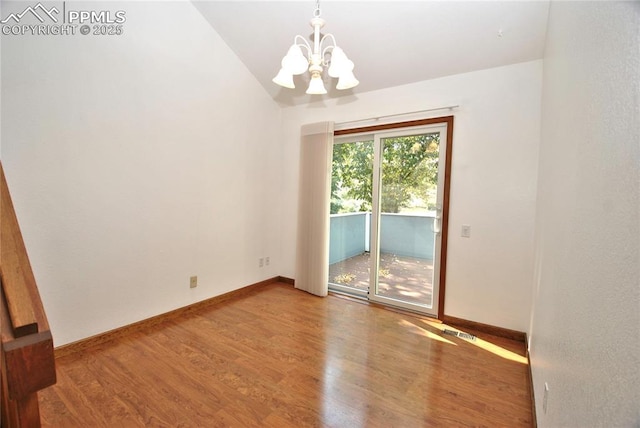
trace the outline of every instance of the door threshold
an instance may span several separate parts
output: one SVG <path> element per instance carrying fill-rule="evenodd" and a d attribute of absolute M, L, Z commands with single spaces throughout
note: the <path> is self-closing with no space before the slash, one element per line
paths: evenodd
<path fill-rule="evenodd" d="M 366 297 L 356 295 L 334 290 L 329 290 L 329 295 L 335 297 L 347 300 L 377 308 L 401 314 L 415 317 L 421 319 L 437 323 L 442 324 L 442 320 L 419 312 L 391 305 L 381 304 L 383 303 L 373 302 Z"/>

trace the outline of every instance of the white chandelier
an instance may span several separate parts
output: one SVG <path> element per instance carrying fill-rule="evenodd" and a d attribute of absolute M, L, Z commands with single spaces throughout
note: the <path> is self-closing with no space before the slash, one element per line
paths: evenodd
<path fill-rule="evenodd" d="M 320 16 L 319 0 L 316 1 L 316 8 L 310 23 L 314 30 L 313 39 L 313 48 L 305 38 L 299 35 L 294 36 L 294 44 L 289 48 L 288 52 L 281 62 L 282 67 L 273 81 L 275 83 L 286 88 L 295 88 L 292 76 L 303 74 L 307 69 L 312 76 L 306 94 L 327 94 L 322 78 L 323 67 L 328 67 L 328 73 L 330 77 L 339 78 L 336 89 L 341 90 L 353 88 L 359 84 L 353 73 L 354 63 L 348 59 L 343 50 L 339 48 L 332 34 L 327 34 L 321 37 L 320 30 L 326 22 Z M 306 49 L 306 58 L 303 53 L 302 48 Z M 330 54 L 330 61 L 325 59 Z M 327 46 L 323 47 L 326 41 Z"/>

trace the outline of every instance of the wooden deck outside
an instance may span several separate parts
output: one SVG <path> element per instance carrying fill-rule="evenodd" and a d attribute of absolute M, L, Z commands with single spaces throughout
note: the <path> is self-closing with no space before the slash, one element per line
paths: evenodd
<path fill-rule="evenodd" d="M 380 258 L 379 275 L 379 295 L 411 303 L 432 306 L 433 280 L 433 260 L 399 256 L 388 253 L 383 253 Z M 370 253 L 364 253 L 331 265 L 329 269 L 329 282 L 344 285 L 365 291 L 369 289 L 370 279 Z"/>

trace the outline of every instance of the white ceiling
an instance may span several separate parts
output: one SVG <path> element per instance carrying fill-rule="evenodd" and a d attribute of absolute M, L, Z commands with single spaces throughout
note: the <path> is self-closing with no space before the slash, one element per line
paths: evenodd
<path fill-rule="evenodd" d="M 335 81 L 327 83 L 328 97 L 355 94 L 450 75 L 538 59 L 543 56 L 549 4 L 547 0 L 539 1 L 324 1 L 320 2 L 322 17 L 327 21 L 322 33 L 332 33 L 341 47 L 355 64 L 354 72 L 361 83 L 356 88 L 344 91 L 335 90 Z M 308 23 L 314 13 L 315 1 L 193 1 L 195 6 L 250 70 L 273 98 L 282 105 L 303 104 L 323 97 L 305 95 L 307 74 L 295 78 L 296 86 L 294 90 L 282 88 L 271 81 L 280 68 L 280 63 L 297 33 L 307 37 L 313 32 Z"/>

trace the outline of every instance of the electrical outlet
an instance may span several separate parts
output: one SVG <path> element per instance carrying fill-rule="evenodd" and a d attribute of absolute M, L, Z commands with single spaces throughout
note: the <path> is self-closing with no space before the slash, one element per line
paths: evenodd
<path fill-rule="evenodd" d="M 265 265 L 268 266 L 270 265 L 270 257 L 267 256 L 265 259 Z"/>
<path fill-rule="evenodd" d="M 544 385 L 543 404 L 543 411 L 545 415 L 547 412 L 547 405 L 548 401 L 549 387 L 547 382 L 545 382 Z"/>
<path fill-rule="evenodd" d="M 261 269 L 264 265 L 264 258 L 259 258 L 259 266 Z"/>
<path fill-rule="evenodd" d="M 197 276 L 191 276 L 190 279 L 190 288 L 196 288 L 198 284 L 197 283 Z"/>
<path fill-rule="evenodd" d="M 461 232 L 461 236 L 466 238 L 470 238 L 470 225 L 462 225 Z"/>

